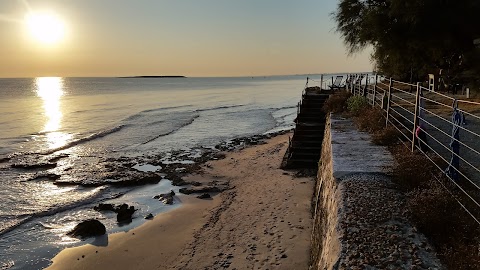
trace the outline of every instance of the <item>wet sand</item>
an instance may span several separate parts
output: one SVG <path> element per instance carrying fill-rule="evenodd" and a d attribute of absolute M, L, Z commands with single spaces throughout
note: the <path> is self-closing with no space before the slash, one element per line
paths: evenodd
<path fill-rule="evenodd" d="M 288 172 L 278 169 L 288 144 L 288 134 L 268 139 L 267 143 L 228 153 L 225 159 L 207 162 L 198 174 L 192 175 L 187 179 L 205 183 L 224 184 L 231 188 L 207 200 L 196 199 L 194 195 L 183 195 L 179 197 L 185 203 L 182 207 L 159 215 L 145 224 L 128 232 L 119 233 L 108 236 L 108 241 L 99 241 L 98 245 L 88 245 L 64 250 L 53 259 L 54 263 L 49 269 L 248 269 L 308 269 L 311 223 L 310 207 L 313 190 L 313 178 L 296 178 L 293 172 Z"/>

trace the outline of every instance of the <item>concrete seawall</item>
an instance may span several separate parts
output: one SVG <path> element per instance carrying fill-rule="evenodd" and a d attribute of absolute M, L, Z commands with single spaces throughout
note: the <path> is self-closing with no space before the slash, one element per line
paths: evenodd
<path fill-rule="evenodd" d="M 314 211 L 314 223 L 312 235 L 311 264 L 309 269 L 443 269 L 432 248 L 422 234 L 418 233 L 415 227 L 409 222 L 405 208 L 405 199 L 402 193 L 397 190 L 387 173 L 394 160 L 386 148 L 371 143 L 369 134 L 357 131 L 351 120 L 330 116 L 327 120 L 313 203 Z"/>

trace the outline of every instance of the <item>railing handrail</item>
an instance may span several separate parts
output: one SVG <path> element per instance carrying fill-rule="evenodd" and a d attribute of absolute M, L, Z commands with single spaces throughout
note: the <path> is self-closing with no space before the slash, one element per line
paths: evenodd
<path fill-rule="evenodd" d="M 480 162 L 480 149 L 469 141 L 459 138 L 459 132 L 474 138 L 471 142 L 479 139 L 480 133 L 464 125 L 463 120 L 466 115 L 472 121 L 480 121 L 480 115 L 476 115 L 476 111 L 458 108 L 459 104 L 480 105 L 480 102 L 473 101 L 447 95 L 416 84 L 408 83 L 383 77 L 370 84 L 368 79 L 363 83 L 352 80 L 347 89 L 353 94 L 366 96 L 369 104 L 379 107 L 386 112 L 386 125 L 392 125 L 409 142 L 412 151 L 418 150 L 426 156 L 438 169 L 444 173 L 448 180 L 452 182 L 454 187 L 478 208 L 476 212 L 470 210 L 456 198 L 455 199 L 470 216 L 480 225 L 480 217 L 476 217 L 473 213 L 479 213 L 480 203 L 472 196 L 471 191 L 480 192 L 480 171 L 479 166 Z M 421 149 L 417 142 L 423 143 L 431 152 L 433 156 L 437 156 L 441 161 L 448 165 L 447 169 L 442 169 L 442 165 L 438 163 Z M 440 105 L 442 110 L 452 115 L 452 119 L 448 119 L 428 108 L 432 106 Z M 417 128 L 427 136 L 434 144 L 430 145 L 416 134 Z M 379 95 L 387 99 L 387 106 L 380 107 L 380 102 L 375 103 Z M 468 190 L 458 180 L 460 175 L 471 186 Z M 412 87 L 413 92 L 400 89 L 398 85 L 402 85 Z M 470 172 L 462 170 L 460 166 L 460 160 L 464 165 Z M 451 132 L 446 132 L 441 127 L 446 125 Z M 463 152 L 459 152 L 459 146 L 463 147 Z M 441 142 L 446 138 L 450 143 Z M 448 192 L 453 195 L 453 191 L 447 188 Z M 355 78 L 361 76 L 356 74 Z"/>

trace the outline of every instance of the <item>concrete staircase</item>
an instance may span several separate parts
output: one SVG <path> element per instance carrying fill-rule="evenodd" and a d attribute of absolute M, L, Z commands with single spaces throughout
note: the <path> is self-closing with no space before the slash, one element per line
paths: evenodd
<path fill-rule="evenodd" d="M 287 151 L 282 164 L 282 168 L 289 169 L 298 169 L 302 168 L 309 169 L 316 169 L 320 158 L 321 150 L 325 127 L 326 115 L 322 110 L 323 105 L 330 93 L 324 90 L 320 91 L 308 91 L 308 87 L 305 93 L 302 97 L 302 100 L 299 104 L 297 117 L 295 121 L 296 125 L 293 136 L 289 143 L 289 147 Z"/>

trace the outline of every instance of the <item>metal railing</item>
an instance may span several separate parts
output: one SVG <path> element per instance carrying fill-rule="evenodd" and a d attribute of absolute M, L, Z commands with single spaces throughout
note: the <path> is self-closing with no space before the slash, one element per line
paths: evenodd
<path fill-rule="evenodd" d="M 401 141 L 412 151 L 419 151 L 443 173 L 451 184 L 447 186 L 437 178 L 439 182 L 460 205 L 476 222 L 480 224 L 480 108 L 480 102 L 467 100 L 460 96 L 451 96 L 428 89 L 419 83 L 413 84 L 385 78 L 377 75 L 366 75 L 356 74 L 347 79 L 347 88 L 353 95 L 364 96 L 370 105 L 380 108 L 385 112 L 386 126 L 392 126 L 399 132 Z"/>

